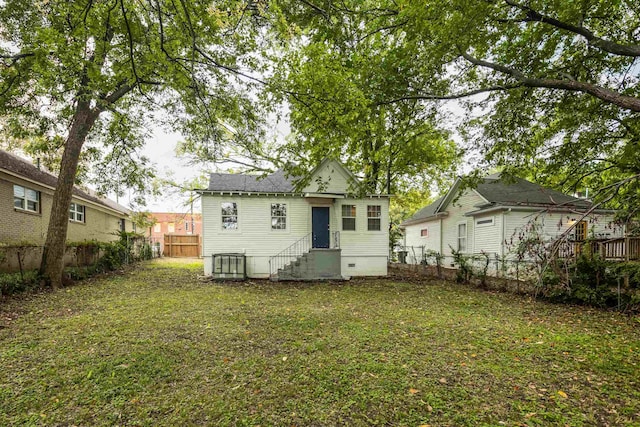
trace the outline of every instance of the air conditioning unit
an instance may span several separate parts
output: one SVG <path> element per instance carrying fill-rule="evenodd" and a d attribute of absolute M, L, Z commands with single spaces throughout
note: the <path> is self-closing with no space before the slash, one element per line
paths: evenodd
<path fill-rule="evenodd" d="M 241 253 L 220 253 L 218 254 L 213 254 L 213 277 L 217 280 L 244 280 L 247 278 L 246 273 L 246 256 Z"/>

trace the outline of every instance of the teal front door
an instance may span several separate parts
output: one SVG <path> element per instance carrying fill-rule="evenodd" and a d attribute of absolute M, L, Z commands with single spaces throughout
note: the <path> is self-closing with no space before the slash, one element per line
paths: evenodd
<path fill-rule="evenodd" d="M 329 238 L 329 207 L 312 207 L 312 248 L 329 248 L 330 239 Z"/>

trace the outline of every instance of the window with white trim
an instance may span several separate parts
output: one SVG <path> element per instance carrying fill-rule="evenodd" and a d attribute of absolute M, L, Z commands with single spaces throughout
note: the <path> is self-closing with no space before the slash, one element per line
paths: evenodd
<path fill-rule="evenodd" d="M 342 230 L 350 231 L 354 231 L 356 228 L 356 205 L 342 205 Z"/>
<path fill-rule="evenodd" d="M 170 222 L 169 224 L 168 222 L 168 233 L 174 233 L 175 231 L 175 224 L 174 222 Z"/>
<path fill-rule="evenodd" d="M 72 202 L 70 205 L 69 214 L 69 218 L 71 221 L 84 223 L 85 221 L 85 206 Z"/>
<path fill-rule="evenodd" d="M 161 225 L 160 223 L 156 223 L 154 226 L 153 231 L 157 233 L 161 232 Z"/>
<path fill-rule="evenodd" d="M 238 230 L 238 208 L 236 202 L 222 202 L 221 205 L 222 229 L 225 230 Z"/>
<path fill-rule="evenodd" d="M 467 224 L 465 223 L 460 223 L 459 225 L 458 223 L 457 251 L 463 253 L 467 251 Z"/>
<path fill-rule="evenodd" d="M 39 213 L 40 211 L 40 192 L 32 189 L 17 185 L 14 185 L 14 208 Z"/>
<path fill-rule="evenodd" d="M 287 208 L 286 203 L 271 203 L 271 230 L 286 230 Z"/>
<path fill-rule="evenodd" d="M 381 231 L 381 205 L 367 205 L 367 226 L 369 231 Z"/>
<path fill-rule="evenodd" d="M 425 229 L 421 229 L 420 234 L 421 237 L 427 238 L 429 236 L 429 232 L 428 228 L 423 228 Z"/>

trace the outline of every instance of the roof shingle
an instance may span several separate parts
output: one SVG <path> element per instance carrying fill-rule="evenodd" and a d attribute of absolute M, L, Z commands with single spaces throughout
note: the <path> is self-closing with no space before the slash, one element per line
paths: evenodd
<path fill-rule="evenodd" d="M 57 177 L 50 173 L 40 169 L 26 160 L 0 149 L 0 168 L 29 180 L 37 182 L 49 187 L 56 188 L 58 181 Z M 73 195 L 79 197 L 125 214 L 128 214 L 128 209 L 110 200 L 99 197 L 75 187 L 73 189 Z"/>

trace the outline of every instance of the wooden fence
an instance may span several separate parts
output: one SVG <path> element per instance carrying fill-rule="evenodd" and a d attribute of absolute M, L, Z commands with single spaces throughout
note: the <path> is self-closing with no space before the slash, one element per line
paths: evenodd
<path fill-rule="evenodd" d="M 186 235 L 164 234 L 164 250 L 163 255 L 167 257 L 199 257 L 201 253 L 200 244 L 200 235 Z"/>

